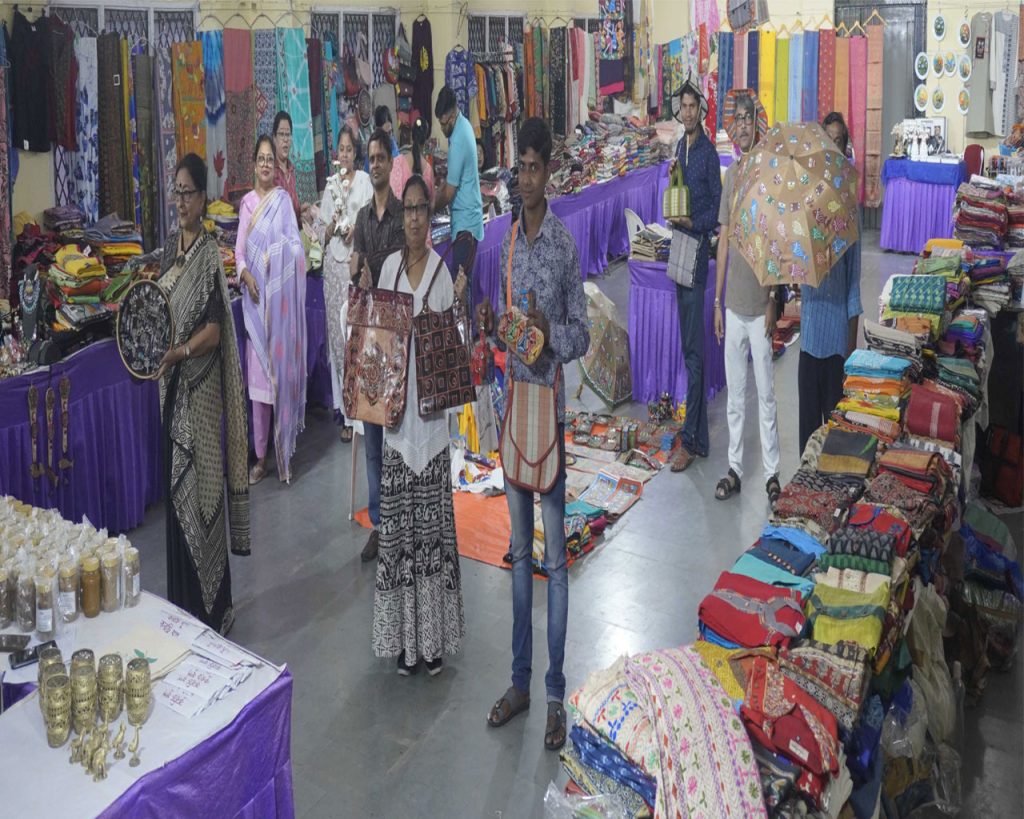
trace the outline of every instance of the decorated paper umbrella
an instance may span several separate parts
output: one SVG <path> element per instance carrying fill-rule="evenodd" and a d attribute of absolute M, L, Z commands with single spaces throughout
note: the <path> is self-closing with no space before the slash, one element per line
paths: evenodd
<path fill-rule="evenodd" d="M 838 260 L 859 237 L 857 210 L 857 171 L 817 122 L 777 124 L 741 161 L 730 213 L 731 237 L 750 264 L 764 286 L 790 283 L 818 286 Z"/>
<path fill-rule="evenodd" d="M 754 107 L 756 123 L 756 142 L 763 140 L 768 132 L 768 121 L 766 112 L 756 92 L 751 89 L 731 89 L 726 94 L 723 107 L 722 127 L 732 140 L 734 119 L 736 111 L 737 99 L 745 96 L 751 99 Z"/>

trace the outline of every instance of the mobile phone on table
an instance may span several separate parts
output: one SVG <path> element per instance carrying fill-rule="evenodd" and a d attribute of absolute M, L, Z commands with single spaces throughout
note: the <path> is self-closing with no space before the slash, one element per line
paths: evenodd
<path fill-rule="evenodd" d="M 0 652 L 13 652 L 25 649 L 30 641 L 29 635 L 15 634 L 0 634 Z"/>
<path fill-rule="evenodd" d="M 10 664 L 12 669 L 17 669 L 37 662 L 39 652 L 43 649 L 56 646 L 56 642 L 52 640 L 36 645 L 31 648 L 20 650 L 10 655 Z"/>

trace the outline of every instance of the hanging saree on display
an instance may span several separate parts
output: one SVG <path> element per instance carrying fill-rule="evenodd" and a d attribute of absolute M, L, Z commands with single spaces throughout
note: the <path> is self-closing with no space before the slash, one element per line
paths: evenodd
<path fill-rule="evenodd" d="M 747 56 L 748 40 L 745 35 L 741 34 L 735 37 L 734 42 L 733 65 L 733 87 L 744 87 L 747 80 Z"/>
<path fill-rule="evenodd" d="M 788 72 L 789 76 L 788 113 L 788 121 L 799 122 L 802 118 L 802 96 L 803 76 L 804 32 L 791 34 L 789 45 L 789 55 Z"/>
<path fill-rule="evenodd" d="M 141 230 L 144 246 L 148 250 L 158 246 L 157 230 L 158 215 L 157 176 L 156 158 L 154 151 L 156 144 L 154 136 L 153 61 L 149 54 L 138 54 L 133 57 L 133 69 L 140 178 L 141 212 Z"/>
<path fill-rule="evenodd" d="M 52 117 L 54 141 L 57 146 L 71 152 L 76 148 L 75 99 L 78 68 L 74 50 L 74 31 L 55 14 L 50 19 L 50 57 L 49 61 Z"/>
<path fill-rule="evenodd" d="M 551 88 L 551 110 L 550 114 L 552 131 L 555 135 L 565 136 L 567 121 L 566 95 L 567 29 L 563 27 L 550 29 L 551 72 L 548 77 Z M 608 61 L 602 60 L 602 85 L 604 86 L 606 71 L 605 67 L 608 62 L 615 62 L 621 66 L 621 61 Z M 623 85 L 619 82 L 615 82 L 614 86 L 621 92 Z"/>
<path fill-rule="evenodd" d="M 818 97 L 817 122 L 822 122 L 827 115 L 835 110 L 836 37 L 834 29 L 821 29 L 818 33 Z"/>
<path fill-rule="evenodd" d="M 849 39 L 838 35 L 835 40 L 835 68 L 833 102 L 833 110 L 843 114 L 845 120 L 849 125 L 850 119 L 849 104 L 850 58 Z"/>
<path fill-rule="evenodd" d="M 158 210 L 159 214 L 159 244 L 164 244 L 167 237 L 177 229 L 177 217 L 175 204 L 170 193 L 174 186 L 174 170 L 177 161 L 176 142 L 176 123 L 173 92 L 173 68 L 172 51 L 170 47 L 156 49 L 156 92 L 157 120 L 159 124 L 159 142 L 157 148 L 157 174 L 159 182 Z"/>
<path fill-rule="evenodd" d="M 734 36 L 732 32 L 719 32 L 717 36 L 718 42 L 718 81 L 717 85 L 719 93 L 722 97 L 733 87 L 733 52 Z M 720 104 L 717 108 L 716 121 L 716 131 L 721 129 L 722 123 L 722 107 Z"/>
<path fill-rule="evenodd" d="M 318 201 L 314 168 L 314 150 L 310 102 L 310 92 L 306 46 L 302 28 L 282 29 L 276 29 L 277 40 L 277 94 L 281 107 L 291 115 L 293 138 L 290 158 L 295 167 L 296 189 L 300 204 Z"/>
<path fill-rule="evenodd" d="M 323 190 L 326 184 L 328 165 L 328 155 L 333 155 L 333 151 L 326 148 L 324 142 L 323 91 L 323 64 L 321 52 L 321 40 L 309 37 L 306 42 L 310 103 L 310 111 L 313 135 L 313 149 L 315 182 L 317 191 Z"/>
<path fill-rule="evenodd" d="M 128 42 L 125 38 L 121 43 L 122 55 L 122 85 L 126 118 L 126 151 L 125 160 L 131 171 L 131 195 L 134 208 L 132 218 L 137 228 L 142 226 L 142 217 L 141 168 L 138 141 L 135 90 L 133 67 Z"/>
<path fill-rule="evenodd" d="M 864 172 L 865 178 L 865 197 L 864 202 L 867 207 L 879 207 L 882 200 L 881 172 L 882 158 L 882 94 L 868 94 L 866 108 L 865 135 L 866 139 Z M 867 35 L 867 88 L 883 89 L 884 25 L 877 23 L 872 23 L 866 27 Z"/>
<path fill-rule="evenodd" d="M 121 45 L 119 35 L 107 32 L 98 38 L 98 54 L 99 132 L 103 134 L 99 152 L 100 211 L 103 215 L 114 213 L 124 219 L 134 218 L 134 210 L 130 166 L 126 161 L 124 97 L 121 86 Z"/>
<path fill-rule="evenodd" d="M 747 33 L 747 71 L 746 76 L 747 82 L 746 87 L 751 89 L 756 93 L 758 90 L 760 67 L 760 40 L 761 34 L 758 30 L 754 30 Z"/>
<path fill-rule="evenodd" d="M 189 153 L 195 153 L 206 161 L 206 125 L 204 75 L 202 45 L 199 41 L 176 43 L 172 47 L 173 69 L 173 100 L 176 129 L 176 148 L 178 161 Z"/>
<path fill-rule="evenodd" d="M 254 100 L 256 124 L 256 135 L 273 135 L 273 121 L 278 109 L 277 82 L 277 42 L 274 30 L 266 29 L 252 31 L 252 50 L 254 89 Z"/>
<path fill-rule="evenodd" d="M 790 119 L 788 115 L 789 107 L 789 63 L 790 43 L 789 36 L 777 37 L 776 44 L 774 109 L 775 122 L 786 122 Z M 768 120 L 770 128 L 775 124 L 772 120 Z"/>
<path fill-rule="evenodd" d="M 867 38 L 862 36 L 849 38 L 850 65 L 849 90 L 850 121 L 849 128 L 854 149 L 854 160 L 858 173 L 858 201 L 864 203 L 865 179 L 865 157 L 867 102 Z"/>
<path fill-rule="evenodd" d="M 218 30 L 200 32 L 203 54 L 206 126 L 207 191 L 211 200 L 219 199 L 224 189 L 226 164 L 225 83 L 225 69 L 223 43 L 223 32 Z"/>
<path fill-rule="evenodd" d="M 76 141 L 77 147 L 71 158 L 71 174 L 74 181 L 74 196 L 72 201 L 82 212 L 88 225 L 100 219 L 97 182 L 99 178 L 99 123 L 97 93 L 97 39 L 91 38 L 76 38 L 74 47 L 78 68 L 75 105 Z"/>
<path fill-rule="evenodd" d="M 9 117 L 8 70 L 4 53 L 4 38 L 0 36 L 0 78 L 0 298 L 8 298 L 11 275 L 12 254 L 11 239 L 12 232 L 10 160 Z"/>
<path fill-rule="evenodd" d="M 775 106 L 775 90 L 777 79 L 775 75 L 777 36 L 776 31 L 762 31 L 760 37 L 760 50 L 758 84 L 757 92 L 767 116 L 769 127 L 773 126 L 776 121 Z"/>
<path fill-rule="evenodd" d="M 818 45 L 819 37 L 817 31 L 805 31 L 803 38 L 803 53 L 801 85 L 801 120 L 806 122 L 817 121 L 818 101 Z"/>
<path fill-rule="evenodd" d="M 245 192 L 252 187 L 253 167 L 250 161 L 256 134 L 253 88 L 252 33 L 241 29 L 226 29 L 223 34 L 226 109 L 225 113 L 226 149 L 226 170 L 224 192 L 230 201 L 237 202 Z"/>

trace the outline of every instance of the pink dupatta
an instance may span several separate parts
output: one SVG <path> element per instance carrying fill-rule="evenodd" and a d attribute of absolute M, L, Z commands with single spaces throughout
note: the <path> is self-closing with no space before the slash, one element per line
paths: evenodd
<path fill-rule="evenodd" d="M 858 171 L 858 199 L 862 204 L 864 200 L 865 181 L 864 164 L 866 140 L 867 96 L 867 39 L 863 36 L 849 37 L 849 86 L 850 132 L 854 147 L 855 164 Z"/>

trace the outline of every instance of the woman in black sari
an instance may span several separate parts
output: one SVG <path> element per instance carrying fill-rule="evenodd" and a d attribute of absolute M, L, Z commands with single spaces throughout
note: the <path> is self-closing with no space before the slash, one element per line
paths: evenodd
<path fill-rule="evenodd" d="M 206 166 L 198 156 L 189 153 L 178 163 L 174 189 L 180 228 L 167 238 L 161 261 L 159 282 L 170 298 L 174 327 L 173 346 L 164 358 L 159 371 L 166 475 L 168 599 L 222 634 L 229 632 L 233 619 L 228 552 L 228 525 L 230 521 L 230 548 L 236 555 L 250 554 L 250 529 L 247 469 L 248 432 L 238 349 L 225 279 L 216 242 L 201 226 L 206 204 Z"/>

